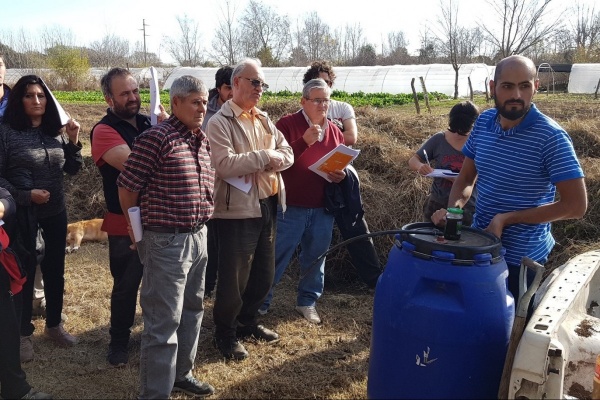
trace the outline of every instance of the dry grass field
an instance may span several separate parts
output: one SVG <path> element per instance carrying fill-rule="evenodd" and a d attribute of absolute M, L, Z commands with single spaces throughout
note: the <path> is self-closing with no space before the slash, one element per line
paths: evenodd
<path fill-rule="evenodd" d="M 359 281 L 344 250 L 331 253 L 326 266 L 326 291 L 317 306 L 323 320 L 320 326 L 310 325 L 294 312 L 297 267 L 290 268 L 275 293 L 274 302 L 268 315 L 261 317 L 262 323 L 278 332 L 282 339 L 277 344 L 248 343 L 249 358 L 241 362 L 224 362 L 212 345 L 212 300 L 205 301 L 205 316 L 197 354 L 195 376 L 216 386 L 215 398 L 315 398 L 342 399 L 366 397 L 373 297 Z M 109 301 L 111 287 L 107 244 L 85 243 L 78 252 L 67 256 L 65 312 L 68 316 L 66 328 L 79 337 L 81 343 L 70 349 L 57 349 L 41 335 L 44 320 L 37 320 L 34 336 L 35 361 L 24 365 L 29 381 L 37 388 L 50 392 L 57 398 L 134 398 L 138 392 L 139 343 L 142 327 L 141 310 L 138 310 L 128 366 L 118 369 L 110 367 L 105 358 L 108 342 Z M 357 109 L 360 155 L 354 164 L 360 173 L 367 220 L 373 232 L 394 229 L 421 219 L 421 205 L 426 197 L 429 181 L 408 171 L 407 160 L 425 138 L 446 127 L 446 114 L 454 102 L 448 101 L 418 116 L 411 108 L 376 109 L 367 107 Z M 538 95 L 537 104 L 542 110 L 565 126 L 572 136 L 586 173 L 590 205 L 588 213 L 583 220 L 557 223 L 554 228 L 558 244 L 547 267 L 554 268 L 576 254 L 598 246 L 600 239 L 599 205 L 600 153 L 600 101 L 563 95 Z M 65 104 L 67 111 L 82 123 L 86 163 L 80 174 L 65 181 L 70 221 L 103 216 L 103 199 L 99 175 L 89 156 L 89 131 L 105 112 L 105 106 Z M 275 121 L 284 113 L 298 110 L 298 104 L 267 103 L 262 106 Z M 381 236 L 374 239 L 383 265 L 386 261 L 387 253 L 392 245 L 392 236 Z M 480 106 L 487 107 L 484 100 L 477 100 Z"/>

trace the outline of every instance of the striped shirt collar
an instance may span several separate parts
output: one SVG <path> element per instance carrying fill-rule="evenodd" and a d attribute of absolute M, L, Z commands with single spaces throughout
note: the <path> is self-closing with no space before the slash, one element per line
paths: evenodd
<path fill-rule="evenodd" d="M 521 122 L 517 125 L 513 127 L 506 130 L 503 129 L 500 123 L 500 115 L 496 108 L 496 117 L 492 119 L 493 123 L 491 129 L 495 133 L 500 137 L 514 136 L 515 134 L 524 130 L 528 128 L 535 123 L 540 113 L 536 106 L 532 102 L 530 109 L 525 116 Z"/>

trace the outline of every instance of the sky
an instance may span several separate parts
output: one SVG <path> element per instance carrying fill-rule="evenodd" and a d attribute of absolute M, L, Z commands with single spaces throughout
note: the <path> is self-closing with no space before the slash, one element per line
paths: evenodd
<path fill-rule="evenodd" d="M 222 14 L 223 0 L 147 0 L 143 1 L 113 0 L 90 1 L 85 0 L 3 0 L 0 29 L 0 40 L 7 32 L 18 33 L 21 29 L 33 36 L 40 32 L 43 27 L 58 27 L 72 31 L 78 45 L 84 46 L 110 33 L 129 40 L 132 47 L 137 42 L 143 43 L 142 24 L 146 23 L 146 51 L 155 53 L 164 61 L 172 61 L 163 43 L 165 37 L 177 37 L 180 32 L 175 18 L 186 14 L 199 23 L 205 48 L 209 48 L 219 20 L 223 20 Z M 302 2 L 287 0 L 258 0 L 264 4 L 271 6 L 281 15 L 288 15 L 293 23 L 316 10 L 321 18 L 332 29 L 360 23 L 368 42 L 375 45 L 379 52 L 388 32 L 402 31 L 409 42 L 409 53 L 418 48 L 420 34 L 425 26 L 436 26 L 440 0 L 328 0 L 324 2 Z M 459 3 L 459 24 L 468 27 L 474 27 L 477 20 L 483 21 L 490 17 L 492 9 L 486 0 L 453 0 Z M 553 5 L 558 12 L 563 12 L 573 2 L 562 0 L 554 0 Z M 237 16 L 241 15 L 249 0 L 232 0 L 237 6 Z M 598 0 L 578 0 L 584 4 L 593 5 Z M 322 3 L 322 10 L 317 8 Z"/>

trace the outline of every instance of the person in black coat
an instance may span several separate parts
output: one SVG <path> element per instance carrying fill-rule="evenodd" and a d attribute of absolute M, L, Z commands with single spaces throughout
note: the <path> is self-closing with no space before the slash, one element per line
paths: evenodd
<path fill-rule="evenodd" d="M 26 379 L 26 373 L 21 369 L 20 356 L 20 336 L 19 332 L 20 322 L 20 304 L 22 297 L 19 291 L 22 287 L 25 277 L 8 248 L 9 241 L 3 225 L 0 229 L 0 396 L 5 399 L 20 398 L 43 399 L 52 399 L 50 395 L 36 390 L 30 386 Z M 14 223 L 16 204 L 9 191 L 4 188 L 0 187 L 0 220 L 8 224 Z"/>

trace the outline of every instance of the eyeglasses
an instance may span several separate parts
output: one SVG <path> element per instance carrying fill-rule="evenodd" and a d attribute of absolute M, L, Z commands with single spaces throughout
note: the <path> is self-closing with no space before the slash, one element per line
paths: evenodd
<path fill-rule="evenodd" d="M 317 106 L 322 104 L 329 105 L 331 101 L 332 100 L 328 99 L 315 98 L 313 99 L 307 98 L 305 99 L 311 102 L 315 105 L 317 105 Z"/>
<path fill-rule="evenodd" d="M 258 88 L 258 87 L 262 87 L 263 90 L 267 90 L 269 87 L 269 85 L 257 79 L 252 79 L 244 77 L 242 77 L 240 78 L 245 79 L 249 81 L 253 87 Z"/>

